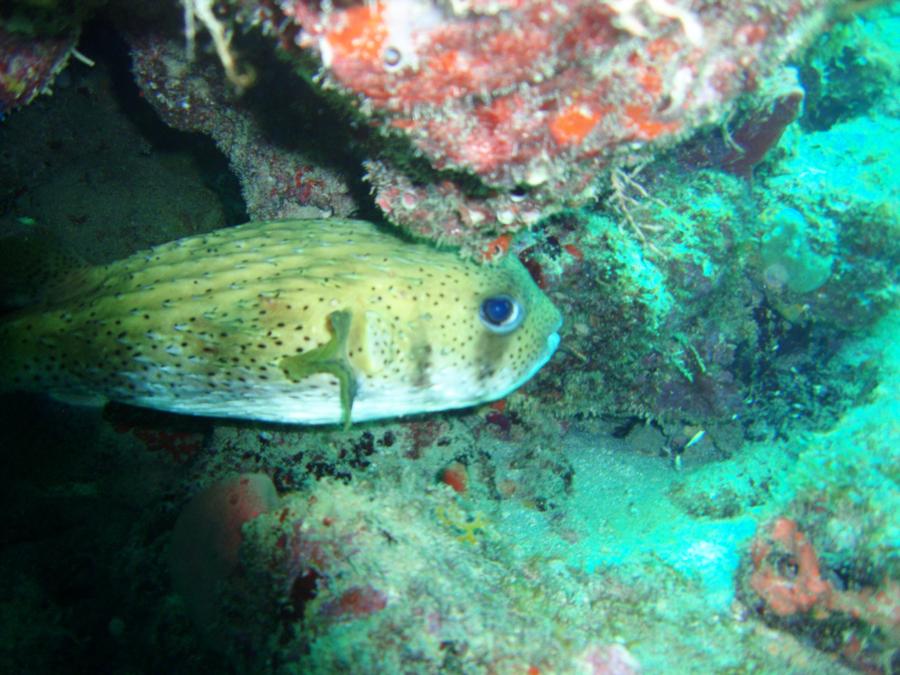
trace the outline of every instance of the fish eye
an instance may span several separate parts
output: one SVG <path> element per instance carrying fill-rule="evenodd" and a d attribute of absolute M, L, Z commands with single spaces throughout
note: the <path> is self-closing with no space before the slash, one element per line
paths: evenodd
<path fill-rule="evenodd" d="M 525 313 L 523 308 L 519 302 L 507 295 L 500 295 L 487 298 L 481 303 L 479 314 L 480 319 L 487 329 L 494 333 L 501 334 L 509 333 L 519 327 L 524 319 Z"/>

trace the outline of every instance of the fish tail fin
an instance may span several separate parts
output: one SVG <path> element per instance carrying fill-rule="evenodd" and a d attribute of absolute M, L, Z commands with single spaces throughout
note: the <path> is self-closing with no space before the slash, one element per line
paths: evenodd
<path fill-rule="evenodd" d="M 90 268 L 83 259 L 66 248 L 56 235 L 41 227 L 32 227 L 26 231 L 14 233 L 0 238 L 0 267 L 3 271 L 0 281 L 0 312 L 5 313 L 72 294 L 83 289 L 81 283 L 72 283 Z"/>
<path fill-rule="evenodd" d="M 27 325 L 28 317 L 42 305 L 52 304 L 84 292 L 90 268 L 80 257 L 68 251 L 56 236 L 42 227 L 31 227 L 27 230 L 19 231 L 0 238 L 0 335 L 0 393 L 21 388 L 16 379 L 20 374 L 23 350 L 27 351 L 33 347 L 23 343 L 23 326 Z"/>

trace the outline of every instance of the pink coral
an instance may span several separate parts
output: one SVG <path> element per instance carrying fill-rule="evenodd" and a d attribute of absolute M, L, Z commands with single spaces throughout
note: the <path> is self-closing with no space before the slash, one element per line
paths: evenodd
<path fill-rule="evenodd" d="M 273 484 L 266 474 L 241 474 L 223 480 L 201 491 L 187 506 L 178 519 L 173 534 L 173 570 L 177 585 L 186 588 L 197 585 L 199 579 L 211 576 L 220 579 L 231 573 L 238 561 L 238 554 L 242 539 L 242 528 L 245 523 L 274 508 L 278 498 Z"/>
<path fill-rule="evenodd" d="M 616 644 L 608 645 L 591 645 L 577 657 L 574 664 L 577 672 L 587 675 L 636 675 L 642 671 L 639 662 L 624 646 Z"/>
<path fill-rule="evenodd" d="M 172 536 L 170 565 L 175 588 L 184 599 L 193 621 L 213 643 L 222 638 L 214 628 L 223 615 L 222 594 L 224 587 L 233 577 L 238 567 L 239 551 L 243 541 L 243 525 L 272 509 L 278 504 L 278 497 L 272 482 L 266 474 L 240 474 L 221 480 L 198 493 L 185 508 L 177 520 Z"/>

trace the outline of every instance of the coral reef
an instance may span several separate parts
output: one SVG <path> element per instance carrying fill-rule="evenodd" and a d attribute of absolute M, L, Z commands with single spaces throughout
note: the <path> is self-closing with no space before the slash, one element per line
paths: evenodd
<path fill-rule="evenodd" d="M 564 329 L 561 357 L 550 364 L 542 399 L 560 404 L 560 415 L 634 414 L 676 424 L 726 425 L 712 436 L 726 432 L 737 418 L 753 437 L 804 418 L 814 425 L 828 422 L 867 389 L 865 370 L 846 380 L 844 390 L 822 387 L 824 380 L 853 370 L 834 357 L 844 343 L 873 325 L 896 305 L 900 249 L 896 164 L 878 139 L 898 134 L 896 118 L 875 115 L 835 125 L 827 131 L 804 133 L 790 128 L 751 184 L 722 170 L 702 169 L 685 174 L 680 153 L 647 166 L 638 174 L 623 174 L 603 209 L 571 211 L 545 220 L 536 239 L 523 241 L 519 253 L 570 319 Z"/>
<path fill-rule="evenodd" d="M 899 503 L 896 442 L 898 352 L 892 341 L 884 339 L 898 330 L 896 312 L 875 327 L 869 337 L 846 347 L 845 359 L 859 362 L 875 358 L 883 364 L 882 383 L 870 392 L 865 403 L 848 412 L 833 428 L 815 433 L 798 434 L 788 442 L 793 454 L 780 468 L 771 464 L 779 478 L 768 506 L 769 516 L 760 518 L 755 537 L 747 547 L 737 578 L 739 599 L 770 624 L 805 637 L 822 650 L 837 655 L 863 672 L 893 672 L 896 668 L 896 647 L 900 634 L 900 596 L 897 584 L 900 572 L 897 544 L 900 524 L 896 515 Z"/>
<path fill-rule="evenodd" d="M 828 2 L 731 4 L 727 10 L 703 3 L 643 2 L 502 2 L 446 3 L 406 0 L 328 7 L 300 0 L 273 8 L 253 2 L 237 3 L 246 19 L 274 35 L 289 55 L 302 48 L 314 52 L 320 67 L 314 76 L 326 88 L 336 89 L 384 137 L 401 139 L 430 166 L 423 175 L 409 159 L 410 149 L 381 151 L 366 162 L 376 201 L 389 219 L 430 238 L 469 245 L 475 232 L 482 245 L 497 235 L 533 225 L 544 214 L 588 201 L 596 194 L 600 170 L 651 155 L 705 124 L 721 121 L 733 100 L 773 73 L 787 55 L 818 29 Z"/>
<path fill-rule="evenodd" d="M 754 90 L 709 104 L 707 122 L 733 109 L 724 125 L 705 125 L 684 145 L 680 129 L 577 156 L 624 120 L 619 109 L 548 163 L 575 178 L 592 172 L 595 200 L 542 219 L 513 237 L 519 222 L 465 225 L 466 248 L 492 261 L 515 254 L 566 317 L 560 350 L 539 374 L 503 400 L 465 410 L 335 428 L 260 424 L 169 415 L 110 405 L 103 413 L 19 393 L 0 399 L 0 438 L 8 481 L 0 496 L 0 672 L 505 673 L 871 673 L 898 673 L 900 549 L 898 241 L 897 99 L 890 85 L 896 69 L 898 4 L 884 4 L 833 25 L 794 64 L 806 97 L 773 52 L 813 26 L 822 3 L 798 2 L 777 18 L 786 33 L 756 42 L 761 60 L 747 66 L 760 77 Z M 109 36 L 89 26 L 79 48 L 98 61 L 94 69 L 75 63 L 53 97 L 41 97 L 5 121 L 0 164 L 0 230 L 46 226 L 90 260 L 105 261 L 145 245 L 222 226 L 242 188 L 252 213 L 338 212 L 366 204 L 352 166 L 361 158 L 383 162 L 385 182 L 414 171 L 416 191 L 442 184 L 448 198 L 436 208 L 506 200 L 524 209 L 549 186 L 518 187 L 499 165 L 481 170 L 460 157 L 435 173 L 433 154 L 400 164 L 427 124 L 446 125 L 443 115 L 385 134 L 379 124 L 403 115 L 371 94 L 436 73 L 436 66 L 405 69 L 419 42 L 393 46 L 366 21 L 407 6 L 411 23 L 435 14 L 452 18 L 462 55 L 474 53 L 458 22 L 495 49 L 517 78 L 541 61 L 511 62 L 531 21 L 490 32 L 533 2 L 197 3 L 187 5 L 195 60 L 179 45 L 186 18 L 175 5 L 112 5 L 106 25 L 126 30 L 128 46 L 111 55 L 96 47 Z M 746 12 L 746 4 L 644 1 L 547 5 L 546 35 L 557 34 L 560 7 L 590 15 L 612 65 L 664 35 L 681 49 L 662 69 L 680 64 L 696 16 L 705 34 Z M 348 67 L 367 40 L 397 65 L 361 95 L 352 92 L 374 60 Z M 211 134 L 244 182 L 228 189 L 226 163 L 205 139 L 152 126 L 153 109 L 178 128 Z M 323 19 L 308 50 L 292 17 L 279 28 L 271 19 L 299 8 Z M 467 112 L 518 95 L 518 86 L 445 101 Z M 520 88 L 526 98 L 565 84 L 553 68 Z M 571 77 L 584 76 L 580 26 L 573 34 Z M 508 111 L 495 120 L 499 135 L 534 119 Z M 130 51 L 142 95 L 108 63 L 124 68 Z M 556 131 L 576 135 L 591 121 L 573 113 Z M 687 128 L 707 113 L 690 105 L 675 115 Z M 421 232 L 447 238 L 439 221 L 422 221 Z M 575 102 L 548 103 L 546 121 Z M 300 83 L 295 67 L 332 89 Z M 476 137 L 462 132 L 446 141 L 460 147 Z M 464 130 L 476 134 L 487 122 L 483 114 Z M 559 205 L 575 194 L 561 186 Z M 273 38 L 285 60 L 273 59 Z"/>
<path fill-rule="evenodd" d="M 786 517 L 780 517 L 773 522 L 770 533 L 762 535 L 754 541 L 751 553 L 753 571 L 749 580 L 750 587 L 762 600 L 766 610 L 781 618 L 810 612 L 815 619 L 826 619 L 832 612 L 845 613 L 883 632 L 885 641 L 896 642 L 900 637 L 900 586 L 888 578 L 883 588 L 864 588 L 860 590 L 840 590 L 823 578 L 819 557 L 812 542 L 800 531 L 796 522 Z"/>
<path fill-rule="evenodd" d="M 91 60 L 74 49 L 79 39 L 82 25 L 107 0 L 87 0 L 75 3 L 56 0 L 37 2 L 26 0 L 8 0 L 0 11 L 0 121 L 8 111 L 29 104 L 39 94 L 51 92 L 54 79 L 67 66 L 70 56 L 92 65 Z"/>
<path fill-rule="evenodd" d="M 297 111 L 306 93 L 299 82 L 296 96 L 277 95 L 274 100 L 269 92 L 278 91 L 278 75 L 285 76 L 284 71 L 261 75 L 256 97 L 248 95 L 239 99 L 233 96 L 215 63 L 190 62 L 178 37 L 159 32 L 131 31 L 129 35 L 135 80 L 165 122 L 175 128 L 210 135 L 227 158 L 240 181 L 248 216 L 260 221 L 291 217 L 348 216 L 357 209 L 345 175 L 334 158 L 327 157 L 326 143 L 315 123 L 323 118 L 321 113 L 309 115 Z"/>
<path fill-rule="evenodd" d="M 334 6 L 302 1 L 275 4 L 241 0 L 214 6 L 209 0 L 193 0 L 179 13 L 176 6 L 142 7 L 118 20 L 130 36 L 137 82 L 169 125 L 210 134 L 228 156 L 242 183 L 250 215 L 258 219 L 300 214 L 308 207 L 345 216 L 355 207 L 340 163 L 363 160 L 376 205 L 389 220 L 421 236 L 462 246 L 466 253 L 483 257 L 497 237 L 529 227 L 551 212 L 589 202 L 604 188 L 609 172 L 650 159 L 703 127 L 724 120 L 740 97 L 751 94 L 761 109 L 775 102 L 796 113 L 797 98 L 761 84 L 777 76 L 786 57 L 820 30 L 833 1 L 745 3 L 728 7 L 665 0 L 598 2 L 437 3 L 430 0 L 390 0 Z M 213 62 L 196 56 L 204 28 L 228 77 L 244 94 L 235 97 Z M 273 47 L 304 75 L 305 81 L 275 60 Z M 235 39 L 246 26 L 256 26 L 266 39 L 251 36 Z M 352 156 L 329 157 L 336 147 L 357 147 Z M 736 143 L 765 145 L 758 135 L 747 139 L 738 134 Z M 297 133 L 311 135 L 314 143 L 297 144 Z M 305 117 L 298 113 L 303 107 L 326 109 Z M 730 160 L 738 170 L 747 158 Z M 789 121 L 790 112 L 771 117 Z"/>
<path fill-rule="evenodd" d="M 183 15 L 173 6 L 119 11 L 132 47 L 136 80 L 159 113 L 173 127 L 210 134 L 229 159 L 241 181 L 249 214 L 256 219 L 326 213 L 346 215 L 359 206 L 341 166 L 363 159 L 377 206 L 389 220 L 425 237 L 461 245 L 466 253 L 490 258 L 496 238 L 532 226 L 547 213 L 590 202 L 621 169 L 646 161 L 705 126 L 723 121 L 739 100 L 749 111 L 733 139 L 741 156 L 719 158 L 737 172 L 757 160 L 797 110 L 796 90 L 766 84 L 783 80 L 781 65 L 789 54 L 817 33 L 826 17 L 830 2 L 744 4 L 723 9 L 658 0 L 643 2 L 487 3 L 460 5 L 407 0 L 333 7 L 304 1 L 274 5 L 247 0 L 223 4 L 215 14 L 209 1 L 187 2 Z M 213 60 L 196 56 L 205 28 L 230 79 L 245 92 L 236 97 Z M 256 26 L 267 39 L 235 39 L 238 25 Z M 305 80 L 274 59 L 271 41 Z M 352 156 L 330 156 L 335 146 L 357 146 Z M 308 143 L 285 134 L 306 127 Z M 279 89 L 277 102 L 264 94 Z"/>
<path fill-rule="evenodd" d="M 871 418 L 894 406 L 880 395 L 873 404 L 853 412 L 839 438 L 818 436 L 810 439 L 799 463 L 800 471 L 816 472 L 796 480 L 801 489 L 796 499 L 786 505 L 784 514 L 762 524 L 745 560 L 739 589 L 744 600 L 770 623 L 809 637 L 820 649 L 837 654 L 860 669 L 889 672 L 900 635 L 900 591 L 896 550 L 897 521 L 893 510 L 897 508 L 897 480 L 885 462 L 890 462 L 888 446 L 894 440 Z M 873 488 L 862 488 L 838 476 L 838 472 L 867 473 Z M 847 460 L 823 469 L 821 460 L 836 457 L 835 451 Z M 868 439 L 863 446 L 850 440 L 849 433 Z M 881 454 L 877 457 L 860 457 L 873 452 Z M 873 480 L 876 475 L 883 477 L 880 484 Z"/>
<path fill-rule="evenodd" d="M 800 79 L 806 94 L 807 102 L 800 123 L 806 131 L 822 131 L 839 122 L 846 121 L 879 109 L 892 109 L 896 117 L 897 103 L 889 93 L 900 76 L 895 52 L 892 47 L 898 19 L 888 3 L 880 2 L 888 6 L 876 11 L 873 21 L 847 13 L 844 21 L 835 22 L 826 33 L 815 40 L 799 65 Z M 846 9 L 866 10 L 865 3 L 846 3 Z"/>

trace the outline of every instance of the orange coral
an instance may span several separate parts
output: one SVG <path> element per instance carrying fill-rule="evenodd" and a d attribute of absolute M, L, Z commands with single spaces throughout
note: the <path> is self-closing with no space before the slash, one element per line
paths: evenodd
<path fill-rule="evenodd" d="M 468 472 L 466 466 L 459 462 L 453 462 L 444 468 L 440 477 L 441 482 L 448 484 L 456 493 L 463 494 L 467 492 L 468 484 Z"/>
<path fill-rule="evenodd" d="M 384 7 L 382 3 L 351 7 L 339 13 L 336 27 L 325 35 L 336 56 L 347 58 L 357 58 L 370 63 L 379 63 L 381 56 L 381 52 L 387 37 L 387 29 L 384 22 Z"/>
<path fill-rule="evenodd" d="M 818 604 L 826 609 L 833 591 L 832 586 L 821 578 L 818 558 L 812 545 L 799 530 L 795 521 L 782 517 L 775 520 L 770 537 L 790 555 L 796 570 L 792 576 L 783 573 L 768 562 L 767 557 L 772 547 L 758 540 L 754 545 L 752 554 L 755 569 L 750 581 L 751 586 L 766 603 L 770 610 L 781 617 L 810 610 Z"/>
<path fill-rule="evenodd" d="M 641 140 L 652 140 L 662 135 L 676 132 L 680 126 L 679 121 L 662 121 L 654 118 L 649 107 L 641 105 L 627 105 L 623 107 L 627 124 L 635 131 L 634 136 Z"/>
<path fill-rule="evenodd" d="M 490 261 L 497 257 L 501 257 L 508 252 L 512 239 L 511 234 L 502 234 L 491 241 L 483 251 L 483 256 L 485 260 Z"/>
<path fill-rule="evenodd" d="M 819 560 L 812 543 L 800 530 L 795 520 L 780 516 L 773 523 L 768 537 L 761 537 L 754 542 L 751 553 L 753 572 L 750 579 L 750 586 L 764 601 L 771 612 L 782 617 L 812 611 L 815 618 L 824 618 L 832 612 L 845 613 L 870 625 L 878 627 L 894 640 L 900 640 L 900 584 L 888 579 L 879 589 L 839 590 L 822 577 Z"/>
<path fill-rule="evenodd" d="M 549 124 L 551 135 L 560 146 L 580 143 L 593 129 L 603 116 L 599 113 L 580 105 L 574 105 L 565 109 L 553 118 Z"/>

